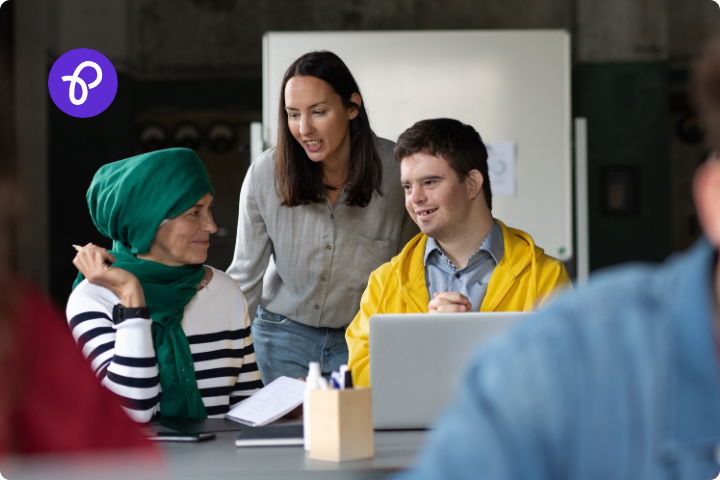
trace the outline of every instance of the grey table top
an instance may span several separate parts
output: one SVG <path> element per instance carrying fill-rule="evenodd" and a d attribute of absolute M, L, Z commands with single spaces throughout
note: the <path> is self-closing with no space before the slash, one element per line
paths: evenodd
<path fill-rule="evenodd" d="M 427 431 L 376 431 L 375 436 L 375 457 L 371 459 L 335 463 L 309 459 L 302 446 L 241 448 L 235 447 L 234 442 L 237 432 L 220 432 L 214 440 L 197 443 L 168 442 L 163 445 L 173 478 L 188 479 L 245 479 L 254 478 L 267 480 L 284 478 L 303 479 L 379 479 L 409 467 L 426 438 Z"/>
<path fill-rule="evenodd" d="M 285 479 L 381 479 L 411 466 L 427 435 L 426 431 L 375 431 L 375 457 L 370 459 L 337 463 L 309 459 L 302 446 L 276 447 L 236 448 L 234 442 L 237 431 L 217 432 L 217 439 L 198 443 L 163 442 L 159 445 L 165 454 L 161 461 L 142 452 L 122 451 L 98 453 L 83 456 L 43 455 L 33 455 L 0 458 L 0 474 L 9 479 L 44 480 L 51 478 L 55 480 L 134 480 L 209 479 L 213 480 L 230 479 L 260 479 L 264 480 Z"/>

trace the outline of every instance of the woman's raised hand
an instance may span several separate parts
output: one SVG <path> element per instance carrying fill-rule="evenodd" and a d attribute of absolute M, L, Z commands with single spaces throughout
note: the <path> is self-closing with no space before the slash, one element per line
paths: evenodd
<path fill-rule="evenodd" d="M 146 306 L 143 289 L 139 281 L 135 275 L 125 270 L 111 266 L 115 261 L 115 257 L 105 249 L 94 245 L 91 243 L 80 249 L 73 260 L 74 264 L 90 283 L 106 288 L 114 292 L 120 299 L 123 306 L 130 308 L 134 308 Z"/>

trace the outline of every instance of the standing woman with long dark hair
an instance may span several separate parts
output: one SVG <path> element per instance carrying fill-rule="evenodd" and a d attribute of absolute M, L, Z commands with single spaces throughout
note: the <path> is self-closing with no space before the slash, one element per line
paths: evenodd
<path fill-rule="evenodd" d="M 306 375 L 309 361 L 320 361 L 322 373 L 327 374 L 347 362 L 346 328 L 358 311 L 360 299 L 372 271 L 392 258 L 419 231 L 405 210 L 399 168 L 393 157 L 394 143 L 374 136 L 359 88 L 348 68 L 337 55 L 326 51 L 304 54 L 289 67 L 283 79 L 280 98 L 277 148 L 268 149 L 250 166 L 241 191 L 237 241 L 234 259 L 227 273 L 237 281 L 247 298 L 250 315 L 257 310 L 252 329 L 257 363 L 265 385 L 279 376 L 301 377 Z"/>

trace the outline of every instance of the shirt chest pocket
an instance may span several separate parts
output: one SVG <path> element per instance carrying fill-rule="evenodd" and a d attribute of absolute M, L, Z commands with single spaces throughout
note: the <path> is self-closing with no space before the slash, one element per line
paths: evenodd
<path fill-rule="evenodd" d="M 399 238 L 391 239 L 372 239 L 358 234 L 357 237 L 360 247 L 357 252 L 357 259 L 364 275 L 369 276 L 370 273 L 384 263 L 389 261 L 397 254 L 400 240 Z"/>

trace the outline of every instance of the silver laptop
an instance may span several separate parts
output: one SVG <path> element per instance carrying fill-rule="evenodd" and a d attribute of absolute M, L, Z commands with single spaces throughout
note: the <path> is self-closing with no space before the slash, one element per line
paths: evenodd
<path fill-rule="evenodd" d="M 427 428 L 454 396 L 471 355 L 480 343 L 530 313 L 514 312 L 490 313 L 414 314 L 380 314 L 371 316 L 369 320 L 370 374 L 373 408 L 373 423 L 375 429 L 416 429 Z"/>

